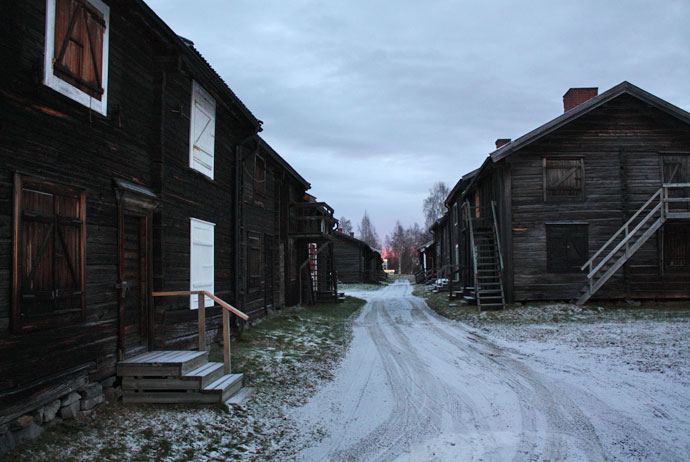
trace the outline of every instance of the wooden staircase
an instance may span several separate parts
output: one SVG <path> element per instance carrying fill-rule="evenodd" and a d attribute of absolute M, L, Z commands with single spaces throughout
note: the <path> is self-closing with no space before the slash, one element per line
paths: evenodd
<path fill-rule="evenodd" d="M 490 227 L 479 227 L 487 220 L 473 217 L 472 208 L 466 200 L 465 205 L 471 244 L 474 275 L 474 287 L 465 287 L 465 300 L 476 302 L 479 311 L 502 309 L 505 305 L 505 298 L 502 278 L 503 266 L 494 202 L 491 202 L 492 222 Z"/>
<path fill-rule="evenodd" d="M 117 363 L 117 375 L 122 378 L 123 403 L 223 403 L 240 390 L 243 383 L 243 374 L 224 374 L 224 363 L 208 362 L 208 353 L 204 351 L 151 351 Z"/>
<path fill-rule="evenodd" d="M 581 305 L 587 301 L 639 250 L 644 243 L 660 229 L 668 219 L 690 219 L 690 213 L 688 206 L 690 199 L 686 193 L 690 190 L 690 184 L 665 184 L 644 204 L 637 211 L 580 269 L 587 271 L 587 283 L 579 292 L 576 304 Z M 680 191 L 685 197 L 680 197 L 672 191 Z"/>

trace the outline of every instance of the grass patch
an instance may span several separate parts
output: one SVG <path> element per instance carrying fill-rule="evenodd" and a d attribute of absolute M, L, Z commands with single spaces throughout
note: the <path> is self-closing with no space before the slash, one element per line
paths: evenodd
<path fill-rule="evenodd" d="M 425 286 L 417 285 L 413 291 L 414 295 L 424 298 L 428 306 L 439 315 L 477 327 L 492 324 L 524 325 L 535 324 L 563 324 L 572 322 L 587 323 L 627 320 L 669 321 L 690 319 L 690 303 L 686 301 L 651 301 L 631 304 L 625 301 L 587 304 L 582 306 L 569 303 L 547 302 L 531 302 L 527 304 L 518 303 L 507 305 L 503 310 L 478 312 L 476 305 L 463 305 L 458 301 L 449 301 L 448 292 L 431 293 L 425 291 Z"/>
<path fill-rule="evenodd" d="M 290 460 L 308 435 L 298 433 L 298 425 L 286 415 L 287 409 L 305 402 L 324 381 L 332 377 L 332 371 L 343 357 L 351 340 L 354 314 L 365 304 L 364 300 L 348 297 L 344 303 L 299 307 L 284 311 L 244 332 L 242 336 L 232 342 L 233 371 L 245 373 L 245 384 L 256 388 L 255 396 L 243 407 L 223 408 L 219 406 L 191 405 L 139 405 L 109 404 L 96 408 L 90 416 L 82 420 L 70 420 L 49 427 L 41 438 L 22 445 L 2 460 L 7 461 L 33 462 L 42 461 L 191 461 L 238 460 L 249 461 Z M 209 360 L 222 362 L 222 349 L 213 347 Z"/>

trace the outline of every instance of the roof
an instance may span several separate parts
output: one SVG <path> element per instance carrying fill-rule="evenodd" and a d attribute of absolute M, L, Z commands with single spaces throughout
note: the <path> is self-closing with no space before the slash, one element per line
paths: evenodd
<path fill-rule="evenodd" d="M 418 252 L 422 252 L 434 245 L 434 241 L 432 240 L 431 240 L 420 246 L 417 248 Z"/>
<path fill-rule="evenodd" d="M 465 189 L 465 186 L 480 172 L 481 167 L 466 174 L 461 177 L 445 199 L 444 204 L 449 205 L 451 198 L 455 196 L 458 192 L 462 193 Z"/>
<path fill-rule="evenodd" d="M 519 149 L 532 143 L 580 117 L 624 94 L 628 94 L 641 100 L 660 110 L 685 122 L 690 124 L 690 113 L 657 97 L 626 81 L 624 81 L 605 92 L 583 103 L 511 142 L 492 152 L 490 156 L 493 162 L 497 162 Z"/>
<path fill-rule="evenodd" d="M 223 93 L 223 96 L 234 103 L 247 118 L 257 131 L 261 131 L 262 122 L 258 120 L 230 88 L 220 75 L 216 72 L 208 62 L 194 46 L 191 40 L 178 36 L 143 0 L 132 0 L 135 3 L 150 21 L 154 23 L 167 39 L 177 47 L 190 64 L 195 65 L 196 70 L 203 74 L 208 79 L 215 82 L 215 89 Z"/>
<path fill-rule="evenodd" d="M 336 230 L 333 232 L 333 236 L 339 238 L 351 241 L 353 243 L 369 249 L 370 251 L 381 254 L 381 252 L 377 249 L 375 249 L 365 242 L 361 240 L 349 235 L 350 234 L 344 233 Z"/>
<path fill-rule="evenodd" d="M 304 186 L 306 190 L 311 189 L 311 184 L 298 173 L 285 159 L 281 156 L 262 138 L 257 136 L 258 141 L 260 146 L 264 149 L 264 151 L 269 153 L 276 162 L 287 171 L 300 183 Z"/>

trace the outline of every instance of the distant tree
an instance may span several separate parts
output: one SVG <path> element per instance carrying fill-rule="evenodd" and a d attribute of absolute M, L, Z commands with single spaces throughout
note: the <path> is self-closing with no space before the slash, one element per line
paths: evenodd
<path fill-rule="evenodd" d="M 339 228 L 341 228 L 343 233 L 348 234 L 348 235 L 353 232 L 353 229 L 351 221 L 343 216 L 342 215 L 339 219 Z"/>
<path fill-rule="evenodd" d="M 366 243 L 371 247 L 376 249 L 380 249 L 380 244 L 378 235 L 373 225 L 370 220 L 366 211 L 358 227 L 358 238 Z"/>
<path fill-rule="evenodd" d="M 427 241 L 427 237 L 425 232 L 417 222 L 408 228 L 403 228 L 399 221 L 397 221 L 391 234 L 386 236 L 386 248 L 390 266 L 397 269 L 399 274 L 411 274 L 415 271 L 418 261 L 417 248 Z"/>
<path fill-rule="evenodd" d="M 445 204 L 445 200 L 449 193 L 449 189 L 445 183 L 441 181 L 434 184 L 429 190 L 429 195 L 424 201 L 423 206 L 423 210 L 425 217 L 425 226 L 427 230 L 440 218 L 445 214 L 446 209 Z"/>
<path fill-rule="evenodd" d="M 402 264 L 407 245 L 405 231 L 399 221 L 398 219 L 391 234 L 386 236 L 386 247 L 388 248 L 390 257 L 393 261 L 389 263 L 397 267 L 398 274 L 402 274 Z"/>

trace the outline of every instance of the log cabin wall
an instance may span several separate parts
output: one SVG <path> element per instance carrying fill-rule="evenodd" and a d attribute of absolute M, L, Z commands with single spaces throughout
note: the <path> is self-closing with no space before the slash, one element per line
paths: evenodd
<path fill-rule="evenodd" d="M 160 256 L 154 259 L 154 289 L 159 290 L 190 290 L 190 222 L 192 218 L 214 224 L 214 292 L 216 296 L 231 303 L 240 301 L 234 292 L 234 278 L 239 276 L 234 264 L 235 220 L 235 154 L 238 143 L 255 133 L 255 129 L 222 91 L 217 90 L 218 84 L 206 78 L 198 63 L 192 62 L 166 73 L 163 112 L 165 116 L 163 139 L 165 147 L 159 193 L 161 201 L 155 234 L 160 241 Z M 190 125 L 193 81 L 197 83 L 216 100 L 214 163 L 213 179 L 190 167 Z M 197 339 L 196 312 L 189 307 L 190 303 L 186 297 L 172 298 L 157 298 L 155 316 L 155 348 L 193 348 Z M 206 309 L 207 340 L 215 339 L 223 320 L 221 310 L 218 306 Z"/>
<path fill-rule="evenodd" d="M 628 94 L 623 94 L 510 155 L 510 179 L 512 226 L 512 269 L 515 300 L 554 299 L 569 299 L 574 297 L 586 282 L 582 272 L 556 273 L 547 271 L 547 225 L 583 226 L 586 231 L 587 259 L 603 245 L 636 210 L 661 186 L 660 153 L 666 151 L 687 153 L 690 149 L 690 132 L 687 124 Z M 613 276 L 594 298 L 619 298 L 626 297 L 649 298 L 687 297 L 690 286 L 688 272 L 664 272 L 661 257 L 661 230 L 646 243 L 628 262 L 623 269 Z M 583 196 L 559 200 L 545 200 L 544 173 L 544 158 L 568 160 L 582 159 L 584 167 Z"/>
<path fill-rule="evenodd" d="M 140 185 L 149 186 L 152 181 L 150 149 L 155 133 L 155 112 L 151 110 L 155 103 L 155 42 L 145 34 L 139 23 L 129 18 L 127 9 L 114 4 L 110 8 L 108 94 L 107 115 L 103 116 L 49 88 L 42 83 L 46 20 L 46 1 L 28 0 L 23 2 L 4 2 L 0 8 L 3 26 L 0 55 L 4 63 L 11 64 L 12 72 L 2 72 L 0 88 L 0 224 L 0 368 L 0 423 L 11 415 L 66 393 L 88 380 L 97 380 L 114 374 L 117 347 L 118 293 L 115 287 L 118 276 L 118 211 L 113 182 L 115 177 Z M 49 180 L 85 191 L 86 210 L 85 275 L 85 306 L 83 319 L 42 329 L 26 329 L 14 333 L 11 312 L 13 197 L 15 171 L 23 176 Z"/>
<path fill-rule="evenodd" d="M 365 283 L 363 245 L 352 238 L 341 233 L 336 232 L 334 238 L 334 255 L 338 280 L 343 283 Z"/>

